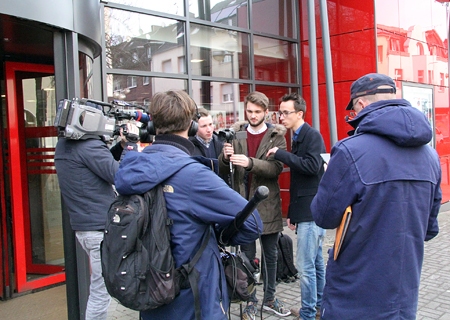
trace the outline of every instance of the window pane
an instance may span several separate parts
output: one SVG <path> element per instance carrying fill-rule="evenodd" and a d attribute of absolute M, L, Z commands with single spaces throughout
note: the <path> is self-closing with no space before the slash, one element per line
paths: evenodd
<path fill-rule="evenodd" d="M 254 39 L 254 49 L 255 71 L 255 80 L 280 82 L 297 83 L 296 55 L 295 44 L 290 42 L 263 37 L 255 36 Z"/>
<path fill-rule="evenodd" d="M 296 11 L 295 6 L 296 1 L 290 0 L 253 0 L 252 3 L 252 30 L 281 36 L 293 38 L 297 36 L 294 16 Z M 265 17 L 267 18 L 260 18 Z"/>
<path fill-rule="evenodd" d="M 247 0 L 226 1 L 216 0 L 207 1 L 193 0 L 189 0 L 189 12 L 193 17 L 204 20 L 214 22 L 225 24 L 231 26 L 236 26 L 244 28 L 248 28 L 248 9 Z"/>
<path fill-rule="evenodd" d="M 288 93 L 294 92 L 298 92 L 298 88 L 281 87 L 277 86 L 257 85 L 256 87 L 256 91 L 259 91 L 265 94 L 269 99 L 269 111 L 278 111 L 279 109 L 280 100 L 282 96 Z"/>
<path fill-rule="evenodd" d="M 191 24 L 191 42 L 190 42 L 192 74 L 197 75 L 219 77 L 223 77 L 239 79 L 249 79 L 249 70 L 248 35 L 238 32 L 217 28 L 206 27 L 195 24 Z"/>
<path fill-rule="evenodd" d="M 132 6 L 140 8 L 158 11 L 165 13 L 178 15 L 183 16 L 184 14 L 184 5 L 183 7 L 184 0 L 173 0 L 169 1 L 153 0 L 113 0 L 108 3 L 115 3 Z"/>
<path fill-rule="evenodd" d="M 125 75 L 109 74 L 107 77 L 107 83 L 108 101 L 117 100 L 122 100 L 131 103 L 141 105 L 148 105 L 149 101 L 156 92 L 171 90 L 186 90 L 186 80 L 150 77 L 129 76 Z M 130 82 L 135 86 L 129 87 Z"/>
<path fill-rule="evenodd" d="M 108 68 L 125 69 L 160 72 L 177 72 L 178 56 L 185 56 L 184 49 L 185 38 L 184 31 L 185 27 L 183 22 L 171 19 L 167 19 L 141 14 L 114 9 L 105 8 L 105 16 L 106 62 Z"/>
<path fill-rule="evenodd" d="M 244 120 L 244 106 L 243 101 L 245 97 L 249 92 L 250 86 L 246 84 L 229 83 L 223 82 L 201 81 L 193 81 L 193 91 L 192 98 L 196 101 L 197 105 L 211 111 L 215 125 L 215 131 L 225 128 L 228 128 L 235 122 L 239 120 Z"/>

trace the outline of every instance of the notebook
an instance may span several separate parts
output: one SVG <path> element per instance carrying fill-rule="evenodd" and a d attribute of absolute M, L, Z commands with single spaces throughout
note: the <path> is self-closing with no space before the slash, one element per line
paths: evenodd
<path fill-rule="evenodd" d="M 352 210 L 351 206 L 348 206 L 345 211 L 342 219 L 340 224 L 336 230 L 335 240 L 334 247 L 334 260 L 336 260 L 337 259 L 339 254 L 350 222 L 352 214 Z"/>

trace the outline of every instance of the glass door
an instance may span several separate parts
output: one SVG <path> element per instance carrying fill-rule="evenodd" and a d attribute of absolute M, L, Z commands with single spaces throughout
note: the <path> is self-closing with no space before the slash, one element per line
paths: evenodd
<path fill-rule="evenodd" d="M 6 116 L 7 149 L 5 187 L 10 192 L 12 220 L 14 267 L 11 271 L 15 279 L 15 292 L 21 292 L 65 281 L 61 202 L 60 201 L 60 192 L 53 160 L 55 147 L 57 142 L 56 131 L 53 125 L 56 111 L 55 90 L 55 80 L 53 66 L 22 63 L 5 62 L 7 111 Z"/>

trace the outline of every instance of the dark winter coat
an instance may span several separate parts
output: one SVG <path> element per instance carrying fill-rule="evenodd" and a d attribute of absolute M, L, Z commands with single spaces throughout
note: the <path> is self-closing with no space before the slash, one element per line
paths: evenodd
<path fill-rule="evenodd" d="M 416 319 L 419 285 L 424 252 L 424 242 L 438 235 L 437 217 L 442 196 L 440 188 L 441 172 L 439 159 L 435 150 L 428 144 L 432 137 L 432 129 L 425 115 L 401 98 L 375 102 L 366 107 L 350 123 L 356 130 L 356 134 L 339 142 L 332 148 L 330 161 L 311 206 L 314 219 L 318 226 L 328 229 L 334 229 L 339 225 L 345 208 L 351 204 L 353 213 L 340 253 L 336 261 L 332 258 L 335 250 L 330 250 L 326 273 L 326 282 L 322 305 L 322 319 Z"/>
<path fill-rule="evenodd" d="M 248 202 L 232 189 L 220 178 L 206 166 L 193 161 L 189 154 L 193 151 L 193 144 L 187 139 L 173 135 L 157 135 L 154 143 L 140 152 L 130 152 L 124 158 L 116 175 L 115 183 L 117 190 L 120 194 L 126 194 L 143 193 L 160 183 L 164 184 L 164 193 L 169 217 L 174 221 L 171 230 L 172 252 L 174 256 L 176 267 L 188 262 L 195 254 L 200 246 L 202 237 L 206 229 L 213 225 L 217 229 L 222 229 L 232 222 L 236 214 L 244 208 Z M 198 271 L 200 279 L 198 284 L 201 304 L 202 319 L 227 319 L 227 312 L 229 305 L 226 283 L 215 234 L 212 233 L 208 244 L 195 267 Z M 143 320 L 152 319 L 194 319 L 194 299 L 191 289 L 183 289 L 174 301 L 167 305 L 140 313 Z M 242 227 L 232 240 L 232 244 L 243 244 L 253 242 L 261 231 L 262 225 L 258 212 L 254 210 L 254 217 L 247 219 Z"/>
<path fill-rule="evenodd" d="M 233 166 L 234 189 L 244 197 L 252 198 L 258 186 L 266 186 L 269 190 L 269 194 L 268 198 L 260 203 L 257 207 L 264 225 L 263 234 L 270 234 L 282 231 L 283 229 L 281 206 L 280 189 L 278 181 L 279 176 L 283 169 L 283 165 L 280 161 L 276 161 L 273 156 L 266 157 L 267 151 L 273 147 L 277 147 L 281 149 L 286 149 L 286 143 L 285 138 L 286 128 L 278 123 L 277 125 L 267 124 L 268 128 L 262 140 L 254 158 L 250 158 L 250 167 L 246 169 L 240 166 Z M 247 132 L 248 122 L 237 122 L 232 127 L 236 133 L 237 139 L 233 140 L 234 153 L 247 155 L 247 139 L 240 139 L 240 132 Z M 219 157 L 219 166 L 221 172 L 229 170 L 229 161 L 225 160 L 222 153 Z M 248 173 L 252 174 L 251 185 L 248 191 L 246 185 Z"/>
<path fill-rule="evenodd" d="M 59 183 L 62 196 L 65 206 L 69 214 L 71 227 L 76 231 L 88 231 L 103 230 L 105 227 L 108 209 L 115 195 L 112 185 L 114 182 L 114 176 L 119 167 L 119 163 L 114 159 L 113 154 L 119 158 L 122 151 L 120 144 L 116 144 L 110 151 L 106 143 L 99 139 L 94 138 L 85 140 L 73 140 L 62 138 L 57 141 L 54 158 Z"/>
<path fill-rule="evenodd" d="M 324 162 L 320 154 L 326 152 L 323 139 L 319 131 L 313 128 L 306 121 L 301 128 L 297 137 L 292 144 L 291 152 L 283 150 L 278 150 L 275 155 L 275 159 L 280 160 L 290 168 L 290 200 L 288 216 L 292 224 L 313 221 L 312 215 L 310 209 L 310 205 L 316 193 L 324 171 Z"/>
<path fill-rule="evenodd" d="M 199 156 L 206 157 L 205 148 L 201 142 L 194 136 L 195 137 L 190 137 L 189 140 L 193 143 L 195 148 L 192 154 L 194 156 Z M 210 147 L 213 147 L 218 159 L 218 157 L 222 151 L 224 142 L 219 139 L 218 135 L 215 132 L 212 137 L 212 139 Z M 213 168 L 213 172 L 214 171 L 223 179 L 228 183 L 229 183 L 229 171 L 227 172 L 220 172 L 219 174 L 219 168 Z M 218 166 L 218 162 L 216 161 L 211 161 L 212 165 L 214 166 Z"/>

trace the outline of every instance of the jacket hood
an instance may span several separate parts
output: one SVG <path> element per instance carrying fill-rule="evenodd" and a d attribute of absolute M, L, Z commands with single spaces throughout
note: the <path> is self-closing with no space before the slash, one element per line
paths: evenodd
<path fill-rule="evenodd" d="M 166 180 L 189 164 L 197 161 L 176 147 L 162 144 L 160 145 L 153 145 L 146 148 L 141 152 L 129 152 L 124 158 L 121 163 L 118 171 L 115 177 L 115 182 L 116 190 L 121 194 L 141 194 L 147 191 Z"/>
<path fill-rule="evenodd" d="M 432 138 L 432 128 L 426 116 L 420 111 L 412 106 L 407 100 L 401 99 L 393 99 L 374 102 L 365 108 L 353 119 L 347 122 L 355 129 L 355 134 L 360 133 L 369 133 L 383 136 L 391 140 L 397 145 L 404 147 L 414 147 L 424 145 L 430 142 Z"/>
<path fill-rule="evenodd" d="M 285 135 L 287 130 L 283 125 L 279 124 L 275 124 L 267 123 L 266 121 L 266 124 L 269 129 L 272 128 L 273 128 L 273 133 L 276 133 L 284 136 Z M 248 121 L 239 121 L 235 123 L 230 127 L 236 132 L 241 131 L 247 130 L 246 129 L 248 126 Z"/>

